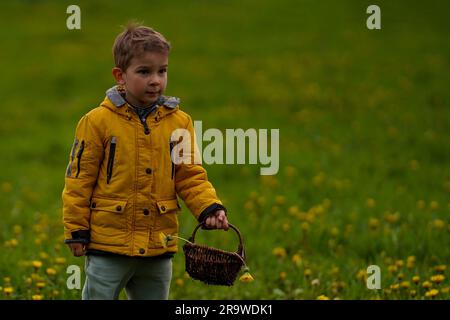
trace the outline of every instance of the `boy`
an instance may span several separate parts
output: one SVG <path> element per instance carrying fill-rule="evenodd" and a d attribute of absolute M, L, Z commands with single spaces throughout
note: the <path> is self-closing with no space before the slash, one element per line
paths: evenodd
<path fill-rule="evenodd" d="M 167 299 L 172 272 L 171 258 L 177 250 L 177 240 L 174 236 L 166 243 L 161 243 L 161 234 L 176 235 L 178 231 L 178 215 L 180 207 L 177 201 L 177 194 L 184 201 L 191 212 L 208 229 L 228 229 L 226 209 L 218 198 L 204 168 L 195 162 L 175 164 L 170 156 L 177 141 L 171 138 L 175 129 L 185 129 L 194 137 L 192 118 L 178 107 L 179 99 L 163 95 L 167 82 L 168 57 L 170 45 L 162 35 L 150 28 L 133 24 L 128 26 L 116 39 L 113 48 L 115 64 L 112 73 L 118 85 L 108 90 L 102 104 L 82 117 L 78 124 L 65 179 L 65 187 L 62 194 L 65 241 L 75 256 L 86 256 L 86 280 L 82 294 L 82 299 L 117 299 L 123 287 L 129 299 Z M 193 147 L 188 156 L 195 154 L 195 138 Z"/>

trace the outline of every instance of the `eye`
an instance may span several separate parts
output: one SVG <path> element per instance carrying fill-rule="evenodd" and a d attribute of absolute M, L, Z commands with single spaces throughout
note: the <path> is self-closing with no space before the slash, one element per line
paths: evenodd
<path fill-rule="evenodd" d="M 167 69 L 165 68 L 162 69 L 161 70 L 160 68 L 159 73 L 163 74 L 167 72 Z"/>
<path fill-rule="evenodd" d="M 137 71 L 139 74 L 148 74 L 148 70 L 144 69 L 141 69 Z"/>

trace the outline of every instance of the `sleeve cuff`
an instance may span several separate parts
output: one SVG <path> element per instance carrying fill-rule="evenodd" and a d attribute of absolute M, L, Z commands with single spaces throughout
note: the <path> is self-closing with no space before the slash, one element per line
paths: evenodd
<path fill-rule="evenodd" d="M 226 215 L 227 215 L 227 210 L 223 205 L 216 203 L 215 203 L 211 205 L 204 210 L 203 211 L 199 216 L 197 220 L 200 222 L 203 222 L 209 215 L 214 213 L 218 210 L 224 210 Z"/>
<path fill-rule="evenodd" d="M 72 243 L 82 243 L 86 244 L 90 242 L 90 231 L 88 230 L 80 230 L 72 232 L 71 231 L 72 239 L 67 239 L 63 242 L 67 244 Z"/>

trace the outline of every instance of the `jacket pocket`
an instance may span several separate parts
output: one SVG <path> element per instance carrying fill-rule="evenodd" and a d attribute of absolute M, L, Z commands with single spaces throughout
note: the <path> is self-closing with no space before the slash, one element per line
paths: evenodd
<path fill-rule="evenodd" d="M 175 213 L 181 210 L 181 208 L 178 203 L 177 199 L 173 199 L 169 200 L 163 200 L 157 201 L 157 205 L 159 213 L 162 214 L 171 213 Z"/>
<path fill-rule="evenodd" d="M 121 199 L 109 199 L 93 197 L 90 204 L 91 214 L 90 224 L 91 232 L 91 242 L 112 245 L 126 245 L 127 228 L 125 211 L 126 211 L 127 200 Z"/>
<path fill-rule="evenodd" d="M 115 154 L 116 146 L 116 137 L 112 137 L 110 143 L 110 147 L 108 160 L 107 169 L 107 183 L 108 185 L 110 181 L 112 176 L 114 163 Z"/>
<path fill-rule="evenodd" d="M 79 141 L 76 137 L 75 139 L 72 147 L 71 154 L 68 166 L 66 171 L 66 175 L 67 177 L 71 177 L 72 173 L 72 165 L 75 157 L 76 149 L 78 145 Z"/>
<path fill-rule="evenodd" d="M 77 170 L 76 177 L 78 177 L 80 172 L 81 164 L 81 160 L 85 145 L 85 141 L 83 140 L 82 139 L 80 147 L 77 154 Z"/>

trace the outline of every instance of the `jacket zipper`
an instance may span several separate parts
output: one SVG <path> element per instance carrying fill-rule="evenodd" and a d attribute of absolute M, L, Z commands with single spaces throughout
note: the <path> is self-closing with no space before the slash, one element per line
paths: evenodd
<path fill-rule="evenodd" d="M 77 172 L 76 177 L 78 177 L 80 172 L 80 169 L 81 157 L 84 150 L 85 142 L 86 141 L 82 140 L 81 143 L 80 147 L 78 151 L 77 156 L 78 161 L 77 162 Z"/>
<path fill-rule="evenodd" d="M 110 149 L 108 161 L 107 170 L 107 183 L 108 185 L 110 181 L 112 176 L 113 167 L 115 155 L 116 145 L 116 137 L 112 137 L 110 143 Z"/>
<path fill-rule="evenodd" d="M 78 145 L 79 142 L 77 138 L 76 138 L 73 145 L 70 159 L 66 174 L 69 177 L 71 177 L 72 173 L 72 164 L 74 160 L 75 156 L 76 149 Z"/>
<path fill-rule="evenodd" d="M 147 136 L 150 132 L 150 130 L 147 123 L 145 118 L 141 118 L 141 121 L 144 127 L 144 132 Z"/>
<path fill-rule="evenodd" d="M 173 181 L 175 172 L 175 167 L 172 157 L 172 151 L 175 145 L 175 141 L 171 141 L 169 138 L 170 155 L 169 153 L 170 157 L 171 165 L 171 178 Z"/>

